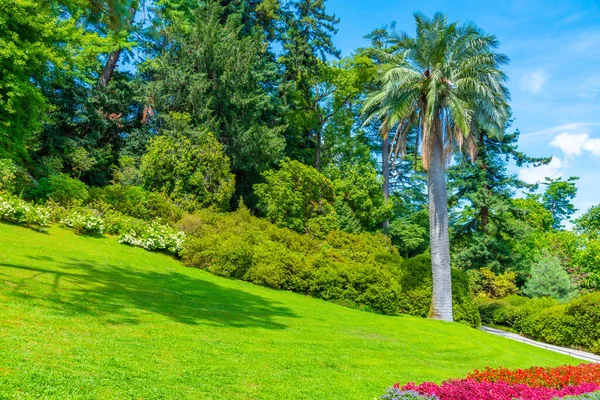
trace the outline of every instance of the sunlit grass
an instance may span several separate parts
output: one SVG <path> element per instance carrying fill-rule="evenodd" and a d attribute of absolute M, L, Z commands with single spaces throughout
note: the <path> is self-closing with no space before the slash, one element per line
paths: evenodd
<path fill-rule="evenodd" d="M 371 399 L 394 382 L 440 380 L 452 377 L 462 377 L 469 371 L 486 366 L 526 367 L 536 365 L 579 364 L 577 360 L 481 332 L 459 324 L 451 324 L 405 316 L 389 317 L 349 309 L 312 298 L 213 276 L 201 270 L 186 268 L 170 257 L 119 244 L 114 239 L 82 237 L 55 226 L 44 234 L 12 225 L 0 224 L 0 398 L 21 398 L 182 399 Z"/>

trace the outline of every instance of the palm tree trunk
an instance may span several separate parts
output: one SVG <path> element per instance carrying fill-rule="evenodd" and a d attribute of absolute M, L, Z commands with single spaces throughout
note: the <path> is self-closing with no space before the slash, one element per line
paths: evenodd
<path fill-rule="evenodd" d="M 428 171 L 429 216 L 430 224 L 430 235 L 433 283 L 433 295 L 430 313 L 431 318 L 447 321 L 453 321 L 451 272 L 450 261 L 448 210 L 443 141 L 441 134 L 441 129 L 435 129 L 431 136 L 432 148 Z"/>
<path fill-rule="evenodd" d="M 386 204 L 389 200 L 390 190 L 389 174 L 390 170 L 389 161 L 389 140 L 386 136 L 382 141 L 382 172 L 384 180 L 383 185 L 383 193 L 384 201 Z M 387 231 L 389 227 L 389 220 L 385 220 L 382 224 L 382 228 Z"/>

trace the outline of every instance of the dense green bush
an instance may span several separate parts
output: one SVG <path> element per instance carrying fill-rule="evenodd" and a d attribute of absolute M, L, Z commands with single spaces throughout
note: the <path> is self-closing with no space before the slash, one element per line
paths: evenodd
<path fill-rule="evenodd" d="M 182 255 L 187 265 L 204 268 L 215 274 L 244 280 L 277 289 L 284 289 L 306 294 L 350 307 L 387 314 L 402 312 L 414 315 L 427 316 L 431 300 L 431 261 L 427 255 L 410 260 L 404 260 L 386 236 L 379 234 L 353 234 L 337 230 L 331 231 L 321 239 L 276 226 L 264 220 L 251 216 L 246 208 L 233 213 L 220 214 L 207 210 L 202 210 L 193 215 L 186 215 L 177 226 L 189 236 Z M 456 319 L 472 325 L 479 325 L 479 315 L 476 307 L 469 297 L 468 279 L 459 271 L 453 271 L 454 299 Z"/>
<path fill-rule="evenodd" d="M 516 284 L 516 273 L 509 271 L 499 274 L 494 273 L 490 268 L 483 268 L 479 270 L 468 270 L 467 273 L 470 285 L 472 297 L 483 295 L 495 299 L 500 299 L 519 292 L 519 290 Z"/>
<path fill-rule="evenodd" d="M 82 182 L 76 179 L 63 174 L 56 174 L 49 177 L 38 180 L 37 184 L 28 191 L 28 197 L 34 200 L 39 200 L 43 201 L 50 200 L 63 206 L 81 205 L 88 200 L 89 194 L 88 187 Z"/>
<path fill-rule="evenodd" d="M 120 184 L 116 184 L 98 188 L 90 188 L 90 204 L 96 205 L 93 203 L 103 202 L 111 206 L 115 210 L 121 213 L 135 218 L 146 219 L 159 219 L 162 221 L 178 221 L 182 216 L 182 212 L 170 199 L 159 193 L 149 192 L 138 186 L 128 186 Z"/>
<path fill-rule="evenodd" d="M 304 232 L 310 229 L 320 232 L 330 230 L 337 227 L 337 218 L 333 204 L 334 188 L 332 182 L 323 175 L 316 169 L 294 160 L 287 159 L 281 163 L 280 169 L 267 171 L 262 174 L 267 183 L 254 185 L 255 194 L 258 198 L 258 206 L 268 220 L 281 227 L 286 227 L 299 232 Z"/>
<path fill-rule="evenodd" d="M 16 189 L 17 171 L 17 167 L 13 160 L 9 159 L 0 159 L 0 192 L 4 191 L 8 192 L 12 192 Z"/>
<path fill-rule="evenodd" d="M 189 117 L 184 114 L 172 114 L 166 121 L 167 129 L 163 129 L 160 135 L 152 139 L 145 154 L 141 160 L 141 171 L 145 186 L 148 190 L 164 193 L 169 196 L 182 208 L 189 211 L 204 207 L 214 207 L 220 210 L 227 210 L 234 191 L 235 181 L 234 176 L 230 171 L 230 160 L 224 153 L 222 144 L 209 132 L 190 127 Z"/>
<path fill-rule="evenodd" d="M 512 296 L 499 300 L 494 300 L 483 297 L 477 298 L 482 321 L 487 324 L 495 324 L 509 327 L 518 332 L 534 339 L 557 345 L 584 348 L 600 354 L 600 291 L 584 295 L 568 303 L 561 303 L 549 297 L 536 299 L 531 299 L 521 296 Z"/>
<path fill-rule="evenodd" d="M 66 213 L 60 220 L 60 225 L 73 229 L 77 234 L 94 235 L 102 235 L 104 232 L 104 222 L 100 214 L 95 210 L 80 207 L 69 209 Z"/>

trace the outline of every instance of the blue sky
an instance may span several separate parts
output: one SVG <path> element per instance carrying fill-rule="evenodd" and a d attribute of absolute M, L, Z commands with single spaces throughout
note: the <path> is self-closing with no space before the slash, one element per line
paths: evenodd
<path fill-rule="evenodd" d="M 327 9 L 341 19 L 335 41 L 344 56 L 349 55 L 357 48 L 369 44 L 362 37 L 375 28 L 396 20 L 396 29 L 414 34 L 413 11 L 419 11 L 432 16 L 437 10 L 446 13 L 451 20 L 471 20 L 488 32 L 497 36 L 501 43 L 500 51 L 509 56 L 512 62 L 506 67 L 512 99 L 511 104 L 515 121 L 512 127 L 521 130 L 520 148 L 528 154 L 535 156 L 554 155 L 553 161 L 549 166 L 518 171 L 522 178 L 531 182 L 541 180 L 546 176 L 559 177 L 580 176 L 577 184 L 579 191 L 575 204 L 580 213 L 600 202 L 600 0 L 576 1 L 524 1 L 513 0 L 475 1 L 435 1 L 419 2 L 399 0 L 328 0 Z"/>

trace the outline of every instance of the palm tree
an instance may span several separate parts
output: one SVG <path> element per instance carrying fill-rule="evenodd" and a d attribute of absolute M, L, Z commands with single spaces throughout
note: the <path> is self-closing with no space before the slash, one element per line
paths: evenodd
<path fill-rule="evenodd" d="M 378 88 L 368 95 L 363 110 L 366 119 L 365 124 L 375 120 L 381 121 L 381 136 L 386 137 L 394 129 L 395 146 L 403 154 L 406 147 L 406 137 L 411 129 L 417 129 L 417 144 L 420 144 L 422 165 L 427 172 L 428 184 L 430 231 L 433 281 L 433 295 L 430 317 L 449 321 L 453 321 L 447 194 L 445 171 L 454 151 L 466 151 L 473 158 L 477 150 L 476 138 L 481 131 L 496 135 L 502 134 L 509 111 L 508 101 L 509 93 L 505 85 L 507 77 L 499 68 L 508 62 L 507 56 L 497 53 L 498 42 L 495 36 L 486 34 L 473 23 L 448 23 L 447 16 L 437 12 L 432 19 L 415 12 L 416 28 L 416 37 L 412 38 L 404 33 L 393 35 L 390 40 L 392 52 L 383 52 L 379 55 L 384 61 L 378 80 Z"/>

